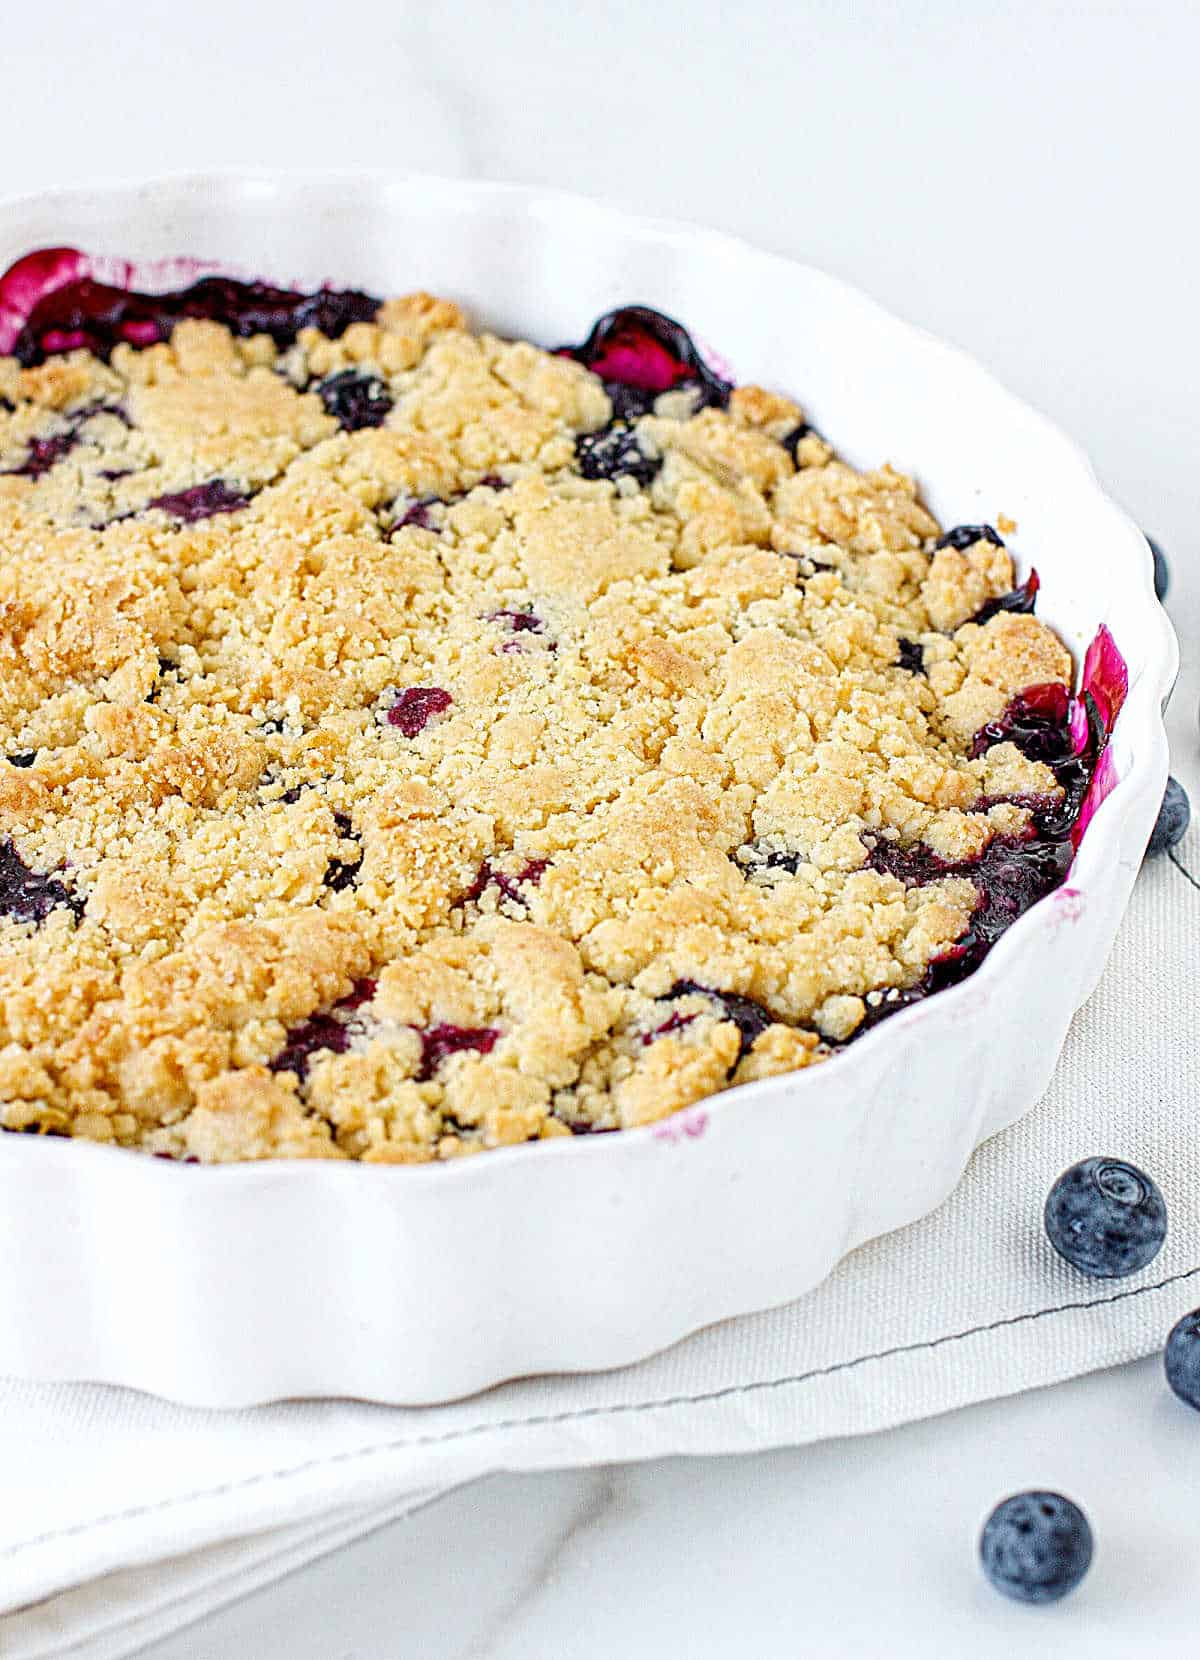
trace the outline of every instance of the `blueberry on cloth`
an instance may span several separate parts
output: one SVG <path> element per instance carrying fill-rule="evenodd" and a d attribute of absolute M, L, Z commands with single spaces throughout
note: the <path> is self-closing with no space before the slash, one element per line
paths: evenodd
<path fill-rule="evenodd" d="M 1186 832 L 1190 821 L 1190 805 L 1188 796 L 1183 787 L 1174 777 L 1169 777 L 1162 804 L 1147 847 L 1147 856 L 1157 855 L 1168 851 L 1180 841 Z"/>
<path fill-rule="evenodd" d="M 1154 573 L 1154 589 L 1157 597 L 1160 601 L 1164 600 L 1169 588 L 1169 566 L 1165 555 L 1160 545 L 1152 538 L 1147 535 L 1146 540 L 1152 553 Z"/>
<path fill-rule="evenodd" d="M 1167 1209 L 1161 1193 L 1151 1178 L 1130 1163 L 1107 1157 L 1092 1157 L 1075 1164 L 1061 1175 L 1050 1190 L 1044 1209 L 1045 1230 L 1052 1246 L 1067 1262 L 1089 1276 L 1101 1278 L 1125 1277 L 1142 1269 L 1159 1253 L 1167 1233 Z"/>
<path fill-rule="evenodd" d="M 1093 1555 L 1093 1540 L 1089 1523 L 1080 1508 L 1058 1492 L 1032 1491 L 1008 1497 L 993 1510 L 982 1531 L 979 1548 L 983 1570 L 990 1583 L 1001 1593 L 1019 1602 L 1040 1604 L 1056 1601 L 1075 1588 L 1087 1573 Z"/>
<path fill-rule="evenodd" d="M 1200 1411 L 1200 1308 L 1182 1316 L 1169 1334 L 1164 1352 L 1164 1364 L 1167 1381 L 1174 1394 L 1187 1405 Z"/>

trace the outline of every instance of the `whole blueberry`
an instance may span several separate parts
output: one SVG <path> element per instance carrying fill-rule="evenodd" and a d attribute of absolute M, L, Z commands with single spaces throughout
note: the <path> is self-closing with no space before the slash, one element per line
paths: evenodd
<path fill-rule="evenodd" d="M 1168 851 L 1178 843 L 1186 832 L 1190 821 L 1190 805 L 1188 796 L 1182 785 L 1173 777 L 1169 777 L 1161 807 L 1147 847 L 1147 856 L 1157 855 Z"/>
<path fill-rule="evenodd" d="M 1164 1350 L 1164 1362 L 1167 1381 L 1174 1394 L 1187 1405 L 1200 1411 L 1200 1308 L 1182 1316 L 1170 1333 Z"/>
<path fill-rule="evenodd" d="M 1045 1203 L 1044 1224 L 1050 1243 L 1065 1260 L 1087 1275 L 1100 1278 L 1123 1277 L 1141 1270 L 1159 1253 L 1167 1233 L 1167 1213 L 1164 1199 L 1153 1180 L 1128 1162 L 1106 1157 L 1093 1157 L 1075 1164 L 1060 1176 L 1051 1189 Z"/>
<path fill-rule="evenodd" d="M 1157 598 L 1161 601 L 1165 598 L 1169 585 L 1169 566 L 1161 546 L 1152 538 L 1147 535 L 1146 540 L 1152 553 L 1154 574 L 1153 573 L 1154 588 Z"/>
<path fill-rule="evenodd" d="M 1093 1555 L 1093 1539 L 1089 1523 L 1080 1508 L 1058 1492 L 1032 1491 L 1008 1497 L 994 1509 L 983 1528 L 979 1549 L 984 1573 L 995 1588 L 1012 1599 L 1036 1605 L 1056 1601 L 1075 1588 L 1086 1575 Z"/>

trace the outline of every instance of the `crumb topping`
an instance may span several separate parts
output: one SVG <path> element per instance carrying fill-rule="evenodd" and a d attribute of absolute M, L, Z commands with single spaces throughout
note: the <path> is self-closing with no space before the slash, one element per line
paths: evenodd
<path fill-rule="evenodd" d="M 1072 682 L 1068 650 L 1020 601 L 1010 554 L 994 533 L 944 538 L 912 480 L 886 466 L 860 473 L 839 460 L 793 401 L 773 391 L 663 375 L 634 393 L 610 379 L 628 342 L 609 334 L 594 364 L 470 330 L 455 305 L 420 294 L 389 301 L 333 339 L 304 327 L 291 345 L 187 316 L 157 343 L 0 362 L 0 1119 L 0 1123 L 210 1161 L 288 1156 L 418 1162 L 534 1139 L 646 1125 L 726 1086 L 823 1062 L 890 994 L 907 992 L 966 934 L 981 895 L 964 867 L 1029 835 L 1033 805 L 1062 797 L 1053 769 L 1005 740 L 974 754 L 974 736 L 1026 689 Z M 915 882 L 881 848 L 923 849 Z"/>

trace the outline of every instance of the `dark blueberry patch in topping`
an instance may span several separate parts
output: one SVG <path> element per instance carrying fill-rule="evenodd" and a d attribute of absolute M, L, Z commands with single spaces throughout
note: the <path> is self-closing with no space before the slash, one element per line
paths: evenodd
<path fill-rule="evenodd" d="M 839 568 L 833 564 L 815 559 L 810 553 L 799 553 L 784 551 L 781 556 L 794 561 L 796 565 L 796 577 L 797 585 L 803 587 L 811 577 L 822 571 L 835 571 Z"/>
<path fill-rule="evenodd" d="M 313 1058 L 321 1049 L 341 1054 L 346 1052 L 355 1033 L 354 1017 L 359 1009 L 375 995 L 376 983 L 372 978 L 358 981 L 349 994 L 326 1011 L 320 1012 L 288 1031 L 284 1048 L 268 1063 L 271 1071 L 293 1071 L 302 1082 L 306 1077 Z"/>
<path fill-rule="evenodd" d="M 84 347 L 106 361 L 119 342 L 141 347 L 168 339 L 176 323 L 184 317 L 209 319 L 225 325 L 239 338 L 268 333 L 279 347 L 293 344 L 302 328 L 313 327 L 330 338 L 338 338 L 353 322 L 374 320 L 380 301 L 360 291 L 323 289 L 309 293 L 278 288 L 259 282 L 245 283 L 222 277 L 207 277 L 181 290 L 155 295 L 120 289 L 83 278 L 51 290 L 37 302 L 13 347 L 13 353 L 25 367 L 42 362 L 47 355 Z"/>
<path fill-rule="evenodd" d="M 405 527 L 413 527 L 440 534 L 440 529 L 431 516 L 429 510 L 432 506 L 442 504 L 442 498 L 435 495 L 426 495 L 411 500 L 405 508 L 401 515 L 394 520 L 388 531 L 388 536 Z"/>
<path fill-rule="evenodd" d="M 1032 821 L 1026 836 L 996 836 L 978 860 L 955 863 L 943 860 L 922 843 L 907 847 L 880 839 L 870 851 L 867 867 L 892 875 L 909 886 L 921 886 L 950 876 L 973 882 L 979 898 L 964 936 L 930 964 L 918 984 L 868 999 L 866 1016 L 851 1038 L 857 1038 L 891 1014 L 964 979 L 980 965 L 1001 934 L 1031 906 L 1064 883 L 1074 855 L 1072 835 L 1107 736 L 1093 699 L 1084 694 L 1088 716 L 1085 748 L 1077 752 L 1070 728 L 1070 698 L 1063 684 L 1033 686 L 1012 701 L 1002 716 L 977 732 L 970 754 L 977 757 L 997 742 L 1011 741 L 1028 757 L 1048 765 L 1064 793 L 1061 800 L 1029 795 L 1018 802 L 1030 810 Z M 995 802 L 979 802 L 980 811 Z"/>
<path fill-rule="evenodd" d="M 1011 741 L 1029 758 L 1056 767 L 1073 756 L 1074 747 L 1068 726 L 1069 694 L 1062 683 L 1049 683 L 1028 688 L 1012 700 L 1000 717 L 980 728 L 973 740 L 969 756 L 976 759 L 996 743 Z"/>
<path fill-rule="evenodd" d="M 726 407 L 733 387 L 708 366 L 685 329 L 676 321 L 648 307 L 631 304 L 601 316 L 582 345 L 558 348 L 560 354 L 571 356 L 604 380 L 654 396 L 681 386 L 694 386 L 698 394 L 698 406 Z"/>
<path fill-rule="evenodd" d="M 980 626 L 999 613 L 1030 614 L 1034 612 L 1040 581 L 1036 570 L 1032 570 L 1024 584 L 1004 595 L 988 600 L 970 620 Z"/>
<path fill-rule="evenodd" d="M 557 642 L 545 638 L 545 622 L 531 610 L 521 611 L 509 609 L 502 609 L 486 615 L 485 620 L 503 625 L 511 636 L 498 648 L 505 653 L 521 652 L 523 648 L 519 636 L 526 634 L 542 637 L 542 643 L 550 653 L 557 653 Z"/>
<path fill-rule="evenodd" d="M 78 919 L 83 914 L 84 902 L 73 895 L 57 876 L 36 872 L 26 865 L 10 839 L 4 839 L 0 844 L 0 913 L 17 922 L 38 924 L 44 920 L 55 907 L 69 908 Z"/>
<path fill-rule="evenodd" d="M 362 858 L 362 851 L 360 846 L 357 858 L 348 862 L 336 857 L 330 860 L 323 877 L 323 885 L 335 892 L 339 892 L 353 885 L 358 876 Z M 341 840 L 357 841 L 350 815 L 336 809 L 333 814 L 334 823 Z"/>
<path fill-rule="evenodd" d="M 978 965 L 1001 934 L 1030 907 L 1064 881 L 1073 853 L 1069 838 L 1039 837 L 1036 831 L 1027 837 L 995 836 L 978 860 L 957 863 L 943 860 L 922 844 L 906 847 L 880 840 L 867 860 L 869 868 L 892 875 L 908 886 L 923 886 L 948 877 L 964 877 L 975 885 L 978 897 L 967 932 L 940 961 L 948 970 L 953 964 L 962 970 L 956 978 Z"/>
<path fill-rule="evenodd" d="M 1187 831 L 1191 816 L 1189 799 L 1182 785 L 1173 777 L 1169 777 L 1161 807 L 1147 849 L 1147 856 L 1153 856 L 1166 852 L 1177 845 Z"/>
<path fill-rule="evenodd" d="M 902 638 L 897 641 L 897 663 L 899 667 L 913 674 L 925 674 L 924 656 L 924 650 L 921 643 Z"/>
<path fill-rule="evenodd" d="M 441 713 L 451 705 L 452 699 L 449 693 L 438 687 L 407 687 L 397 692 L 386 714 L 388 724 L 395 726 L 407 737 L 412 738 L 419 734 L 434 715 Z"/>
<path fill-rule="evenodd" d="M 774 1017 L 761 1005 L 743 995 L 717 991 L 690 980 L 677 981 L 666 995 L 670 1000 L 689 995 L 699 995 L 708 999 L 718 1010 L 721 1018 L 734 1022 L 740 1033 L 739 1061 L 746 1055 L 759 1035 L 774 1023 Z"/>
<path fill-rule="evenodd" d="M 540 634 L 544 632 L 545 626 L 544 621 L 531 611 L 521 611 L 509 609 L 501 609 L 488 614 L 485 620 L 498 623 L 505 623 L 510 631 L 515 634 L 526 632 Z"/>
<path fill-rule="evenodd" d="M 27 768 L 33 765 L 36 758 L 36 751 L 20 751 L 9 754 L 7 758 L 10 765 L 20 768 Z"/>
<path fill-rule="evenodd" d="M 426 530 L 434 534 L 440 534 L 440 528 L 428 510 L 435 506 L 450 506 L 462 501 L 472 492 L 468 489 L 445 497 L 429 494 L 414 498 L 401 496 L 393 506 L 392 512 L 396 515 L 386 530 L 386 538 L 390 539 L 399 529 L 410 526 Z M 490 473 L 480 478 L 470 489 L 485 487 L 497 491 L 505 490 L 509 486 L 499 475 Z"/>
<path fill-rule="evenodd" d="M 479 900 L 489 885 L 495 885 L 504 898 L 524 906 L 528 906 L 528 898 L 522 891 L 522 885 L 537 886 L 550 863 L 549 859 L 535 858 L 528 860 L 515 877 L 498 870 L 487 860 L 483 861 L 470 887 L 462 896 L 461 902 L 474 902 Z"/>
<path fill-rule="evenodd" d="M 1156 596 L 1160 601 L 1164 600 L 1168 591 L 1170 578 L 1169 565 L 1163 550 L 1155 539 L 1148 537 L 1146 539 L 1153 558 L 1154 588 Z"/>
<path fill-rule="evenodd" d="M 981 541 L 986 541 L 997 547 L 1004 548 L 1005 544 L 999 533 L 989 524 L 964 525 L 954 527 L 941 536 L 935 544 L 935 549 L 950 548 L 963 551 Z"/>
<path fill-rule="evenodd" d="M 446 1022 L 419 1031 L 422 1053 L 418 1081 L 427 1081 L 446 1058 L 454 1054 L 467 1051 L 489 1054 L 501 1035 L 497 1028 L 463 1028 Z"/>
<path fill-rule="evenodd" d="M 250 497 L 226 484 L 223 480 L 218 479 L 193 486 L 180 492 L 165 494 L 148 501 L 147 507 L 158 509 L 186 523 L 193 523 L 220 514 L 236 511 L 246 506 Z"/>
<path fill-rule="evenodd" d="M 78 431 L 73 428 L 69 431 L 47 438 L 34 438 L 29 440 L 26 459 L 20 466 L 8 470 L 6 476 L 26 477 L 35 480 L 39 479 L 76 447 L 79 441 Z"/>
<path fill-rule="evenodd" d="M 604 386 L 612 407 L 611 425 L 620 422 L 631 424 L 642 416 L 652 412 L 657 392 L 633 386 L 624 385 L 616 381 L 605 381 Z"/>
<path fill-rule="evenodd" d="M 575 439 L 576 457 L 581 475 L 588 480 L 614 480 L 620 477 L 632 477 L 642 488 L 650 484 L 662 466 L 661 459 L 647 456 L 639 446 L 635 432 L 627 426 L 615 423 L 597 432 L 580 434 Z"/>
<path fill-rule="evenodd" d="M 320 383 L 316 390 L 327 412 L 336 419 L 344 431 L 354 431 L 381 426 L 394 404 L 386 384 L 377 376 L 345 369 Z"/>
<path fill-rule="evenodd" d="M 784 436 L 780 442 L 792 459 L 793 463 L 797 463 L 797 452 L 799 444 L 808 436 L 813 433 L 813 429 L 809 423 L 801 422 Z"/>
<path fill-rule="evenodd" d="M 693 1014 L 682 1014 L 676 1011 L 669 1016 L 667 1020 L 651 1030 L 641 1035 L 641 1043 L 645 1047 L 657 1039 L 683 1029 L 692 1024 L 697 1017 Z"/>

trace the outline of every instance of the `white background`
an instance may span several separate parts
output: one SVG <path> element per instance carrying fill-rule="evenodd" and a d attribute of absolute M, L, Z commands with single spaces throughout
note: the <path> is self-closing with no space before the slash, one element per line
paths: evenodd
<path fill-rule="evenodd" d="M 712 223 L 851 279 L 902 314 L 964 345 L 1085 443 L 1105 483 L 1171 551 L 1179 599 L 1200 588 L 1196 506 L 1200 429 L 1200 328 L 1197 324 L 1200 6 L 917 0 L 904 4 L 615 5 L 445 0 L 437 6 L 366 0 L 206 0 L 205 5 L 69 0 L 54 8 L 6 8 L 0 190 L 9 194 L 90 176 L 229 164 L 386 165 L 565 186 L 644 210 Z M 1152 1362 L 867 1440 L 757 1457 L 492 1481 L 461 1493 L 153 1650 L 153 1660 L 513 1660 L 526 1657 L 935 1656 L 1195 1654 L 1193 1593 L 1200 1567 L 1200 1424 L 1168 1397 Z M 1099 1541 L 1087 1588 L 1055 1611 L 1010 1609 L 984 1587 L 973 1565 L 974 1533 L 995 1498 L 1031 1483 L 1063 1486 L 1091 1511 Z M 1197 642 L 1186 637 L 1172 740 L 1196 753 Z"/>

